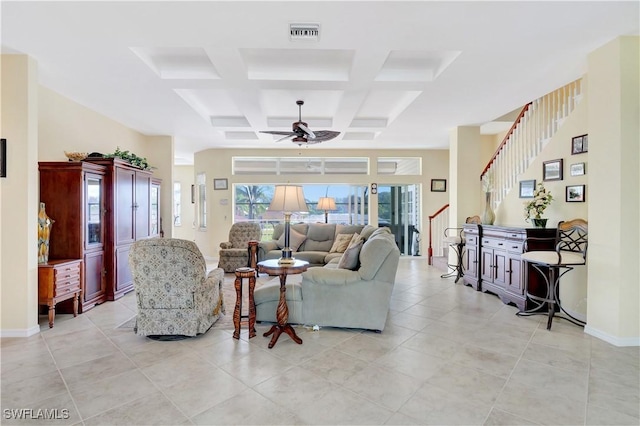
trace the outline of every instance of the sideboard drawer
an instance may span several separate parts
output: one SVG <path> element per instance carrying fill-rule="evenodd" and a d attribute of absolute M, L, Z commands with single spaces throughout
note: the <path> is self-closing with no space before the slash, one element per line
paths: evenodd
<path fill-rule="evenodd" d="M 482 246 L 497 249 L 506 249 L 507 247 L 507 241 L 502 239 L 487 238 L 483 238 L 482 241 Z"/>
<path fill-rule="evenodd" d="M 478 243 L 478 237 L 476 236 L 466 236 L 465 239 L 466 244 L 469 245 L 477 245 Z"/>

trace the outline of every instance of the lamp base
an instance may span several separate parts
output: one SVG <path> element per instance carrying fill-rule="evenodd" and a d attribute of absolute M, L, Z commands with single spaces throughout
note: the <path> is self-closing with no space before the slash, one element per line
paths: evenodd
<path fill-rule="evenodd" d="M 295 260 L 292 255 L 292 251 L 290 248 L 286 247 L 282 249 L 282 257 L 278 260 L 278 264 L 294 264 Z"/>

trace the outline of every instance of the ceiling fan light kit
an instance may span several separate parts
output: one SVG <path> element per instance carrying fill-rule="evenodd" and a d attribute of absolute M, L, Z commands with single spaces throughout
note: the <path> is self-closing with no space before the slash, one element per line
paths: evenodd
<path fill-rule="evenodd" d="M 297 122 L 292 123 L 292 132 L 276 131 L 261 131 L 261 133 L 285 136 L 275 142 L 279 142 L 288 139 L 300 146 L 304 144 L 307 145 L 323 142 L 333 139 L 341 133 L 339 132 L 327 130 L 313 131 L 309 128 L 307 123 L 302 121 L 301 116 L 301 108 L 304 104 L 304 100 L 297 100 L 296 103 L 299 108 L 299 117 Z"/>

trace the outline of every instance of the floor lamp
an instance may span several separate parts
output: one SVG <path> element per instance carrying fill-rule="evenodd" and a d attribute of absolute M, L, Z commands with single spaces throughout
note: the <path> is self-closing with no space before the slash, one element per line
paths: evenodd
<path fill-rule="evenodd" d="M 276 185 L 274 195 L 268 210 L 271 211 L 279 211 L 284 212 L 285 223 L 284 236 L 284 246 L 282 250 L 282 256 L 279 260 L 279 264 L 293 264 L 295 260 L 292 255 L 292 251 L 290 247 L 290 220 L 292 212 L 308 212 L 302 186 L 296 185 Z"/>
<path fill-rule="evenodd" d="M 317 209 L 320 210 L 324 210 L 325 219 L 325 223 L 328 223 L 328 211 L 332 211 L 337 209 L 336 208 L 335 199 L 332 197 L 320 197 L 317 205 Z"/>

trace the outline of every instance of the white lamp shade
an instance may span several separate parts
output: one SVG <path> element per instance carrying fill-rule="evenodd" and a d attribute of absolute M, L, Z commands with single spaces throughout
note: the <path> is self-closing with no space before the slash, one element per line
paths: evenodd
<path fill-rule="evenodd" d="M 331 197 L 320 197 L 318 201 L 317 208 L 319 210 L 329 211 L 336 210 L 335 198 Z"/>
<path fill-rule="evenodd" d="M 276 185 L 274 195 L 268 210 L 270 211 L 295 212 L 308 212 L 308 208 L 305 200 L 302 186 L 296 185 Z"/>

